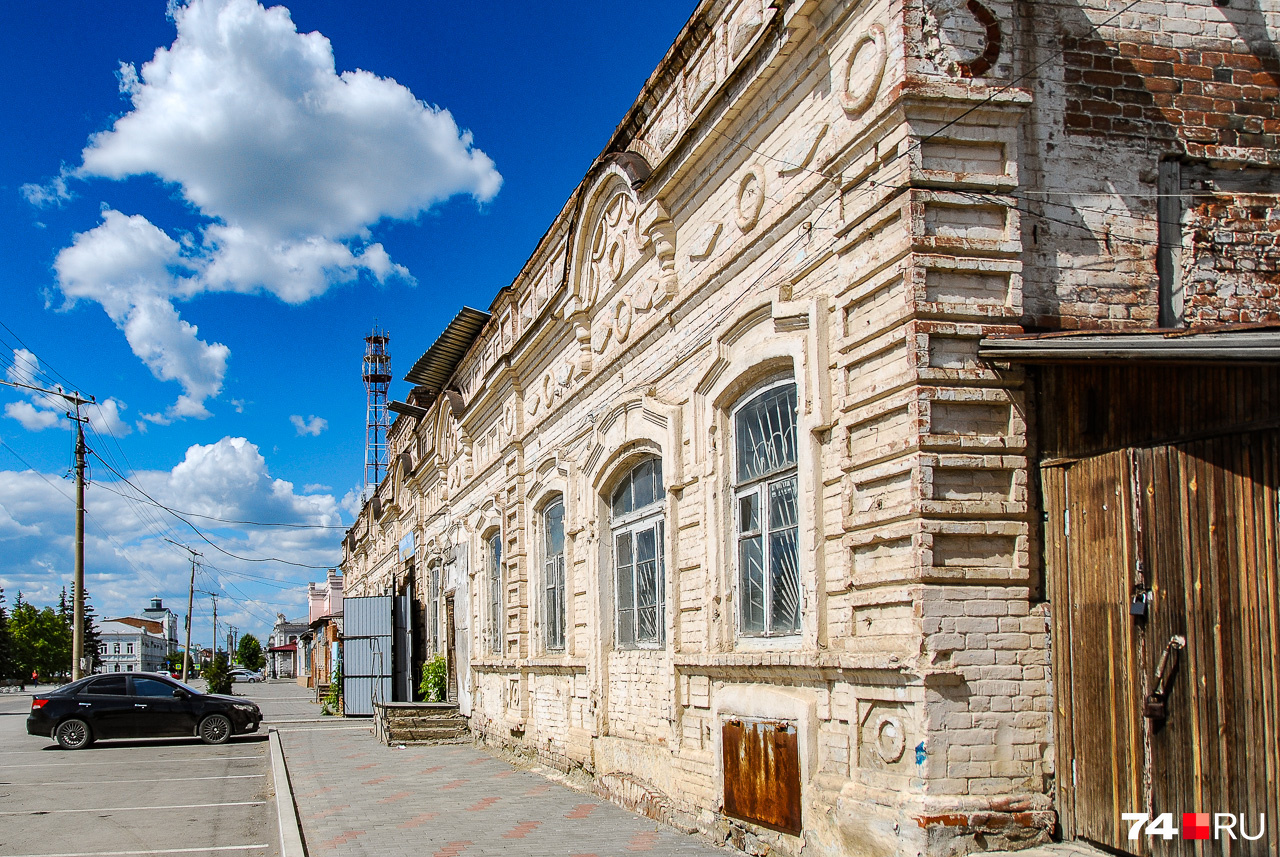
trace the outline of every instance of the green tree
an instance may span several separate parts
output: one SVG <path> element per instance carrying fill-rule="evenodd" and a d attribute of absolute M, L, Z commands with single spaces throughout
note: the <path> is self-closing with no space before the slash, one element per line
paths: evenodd
<path fill-rule="evenodd" d="M 24 601 L 20 593 L 9 621 L 14 663 L 20 676 L 27 677 L 34 671 L 43 676 L 59 676 L 67 673 L 70 666 L 71 641 L 70 628 L 51 606 L 38 611 L 34 606 Z"/>
<path fill-rule="evenodd" d="M 209 693 L 220 694 L 230 694 L 232 690 L 232 681 L 229 670 L 227 653 L 219 652 L 214 657 L 212 663 L 204 670 L 203 675 L 207 682 Z"/>
<path fill-rule="evenodd" d="M 84 653 L 88 660 L 88 666 L 86 673 L 94 673 L 101 662 L 100 655 L 101 638 L 97 628 L 97 617 L 86 589 L 84 597 Z"/>
<path fill-rule="evenodd" d="M 265 657 L 263 653 L 261 644 L 254 635 L 246 633 L 241 638 L 237 647 L 236 657 L 239 663 L 250 670 L 259 671 L 265 666 Z"/>
<path fill-rule="evenodd" d="M 96 626 L 96 615 L 86 590 L 84 597 L 84 631 L 82 656 L 87 658 L 85 673 L 93 673 L 100 660 L 99 648 L 100 638 Z M 68 640 L 74 641 L 74 599 L 68 595 L 65 585 L 60 592 L 57 614 L 67 628 Z M 68 643 L 68 666 L 72 663 L 71 647 L 72 643 Z"/>
<path fill-rule="evenodd" d="M 5 679 L 15 677 L 15 669 L 12 659 L 12 648 L 9 629 L 8 612 L 4 605 L 5 601 L 3 588 L 0 588 L 0 679 Z"/>

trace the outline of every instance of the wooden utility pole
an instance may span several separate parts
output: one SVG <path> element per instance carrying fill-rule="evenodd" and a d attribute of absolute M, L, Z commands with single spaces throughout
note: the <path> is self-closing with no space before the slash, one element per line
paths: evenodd
<path fill-rule="evenodd" d="M 217 596 L 215 595 L 211 594 L 212 603 L 213 625 L 213 655 L 216 659 L 218 645 L 217 624 Z"/>
<path fill-rule="evenodd" d="M 191 571 L 189 588 L 188 607 L 186 618 L 186 635 L 181 676 L 183 682 L 187 682 L 189 666 L 192 662 L 190 653 L 191 639 L 191 632 L 195 575 L 196 571 L 196 557 L 203 555 L 189 547 L 180 544 L 170 539 L 165 540 L 191 553 Z"/>
<path fill-rule="evenodd" d="M 75 453 L 76 487 L 75 556 L 73 603 L 72 680 L 77 680 L 83 676 L 84 644 L 84 562 L 85 466 L 86 449 L 83 427 L 85 420 L 80 414 L 80 402 L 78 398 L 74 402 L 76 409 L 75 419 L 77 434 Z"/>
<path fill-rule="evenodd" d="M 71 676 L 73 681 L 83 676 L 84 646 L 84 527 L 85 459 L 88 451 L 84 439 L 83 424 L 89 420 L 80 414 L 80 406 L 95 403 L 94 397 L 84 398 L 77 393 L 67 393 L 59 389 L 49 389 L 14 381 L 0 380 L 1 385 L 28 390 L 51 396 L 60 397 L 75 408 L 75 414 L 66 415 L 76 423 L 77 433 L 75 451 L 76 493 L 75 546 L 73 597 L 73 630 Z"/>

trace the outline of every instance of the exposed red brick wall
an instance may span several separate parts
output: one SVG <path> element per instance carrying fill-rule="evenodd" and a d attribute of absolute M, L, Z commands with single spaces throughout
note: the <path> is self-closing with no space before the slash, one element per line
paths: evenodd
<path fill-rule="evenodd" d="M 1193 157 L 1221 157 L 1223 147 L 1249 150 L 1249 160 L 1280 164 L 1280 63 L 1273 50 L 1244 51 L 1243 44 L 1205 36 L 1192 48 L 1177 48 L 1153 44 L 1149 33 L 1129 32 L 1121 42 L 1064 35 L 1064 80 L 1068 92 L 1064 126 L 1071 133 L 1098 136 L 1138 137 L 1169 142 Z"/>
<path fill-rule="evenodd" d="M 1277 297 L 1280 286 L 1280 203 L 1275 199 L 1242 197 L 1230 202 L 1216 201 L 1198 203 L 1189 210 L 1185 226 L 1190 242 L 1190 252 L 1184 255 L 1183 278 L 1186 288 L 1186 317 L 1190 324 L 1280 321 L 1280 302 Z"/>

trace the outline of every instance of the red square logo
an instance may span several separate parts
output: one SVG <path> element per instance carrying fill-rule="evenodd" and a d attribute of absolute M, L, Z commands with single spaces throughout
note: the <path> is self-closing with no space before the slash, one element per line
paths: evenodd
<path fill-rule="evenodd" d="M 1181 834 L 1182 838 L 1188 840 L 1206 840 L 1212 838 L 1211 813 L 1184 813 Z"/>

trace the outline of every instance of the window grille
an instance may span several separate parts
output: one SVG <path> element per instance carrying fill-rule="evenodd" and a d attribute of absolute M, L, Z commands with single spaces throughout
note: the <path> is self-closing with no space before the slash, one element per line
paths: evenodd
<path fill-rule="evenodd" d="M 616 620 L 616 639 L 619 646 L 625 648 L 660 648 L 664 642 L 665 590 L 663 546 L 664 530 L 663 488 L 660 459 L 646 459 L 631 469 L 615 490 L 611 499 L 611 525 L 614 553 Z"/>
<path fill-rule="evenodd" d="M 543 511 L 544 546 L 544 583 L 545 605 L 544 638 L 547 651 L 562 651 L 565 647 L 565 556 L 564 505 L 561 500 L 556 500 Z"/>
<path fill-rule="evenodd" d="M 427 607 L 427 623 L 429 638 L 430 653 L 434 655 L 439 652 L 439 609 L 440 587 L 440 567 L 437 563 L 429 571 L 429 595 Z"/>
<path fill-rule="evenodd" d="M 503 597 L 503 587 L 501 562 L 502 556 L 501 533 L 493 535 L 488 541 L 486 552 L 487 556 L 489 589 L 488 628 L 488 641 L 491 654 L 502 655 L 504 646 Z"/>
<path fill-rule="evenodd" d="M 764 389 L 738 408 L 734 416 L 735 483 L 734 492 L 737 537 L 739 622 L 739 633 L 749 636 L 771 636 L 794 635 L 800 632 L 801 596 L 798 556 L 797 389 L 791 381 Z"/>

